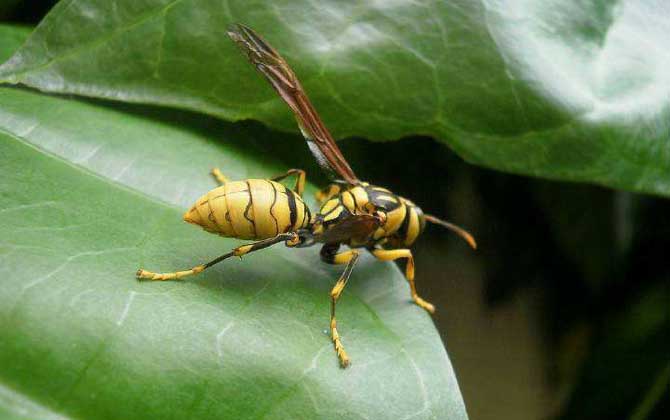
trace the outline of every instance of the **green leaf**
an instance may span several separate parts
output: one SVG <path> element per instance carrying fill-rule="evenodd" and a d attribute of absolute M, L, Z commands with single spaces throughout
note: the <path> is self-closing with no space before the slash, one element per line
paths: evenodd
<path fill-rule="evenodd" d="M 367 254 L 357 268 L 338 305 L 338 321 L 353 365 L 347 370 L 340 369 L 328 335 L 329 291 L 342 269 L 321 263 L 316 249 L 290 249 L 279 246 L 222 264 L 183 282 L 138 282 L 133 276 L 138 267 L 161 271 L 187 268 L 222 254 L 241 242 L 217 237 L 180 221 L 183 210 L 214 185 L 206 172 L 216 164 L 231 178 L 267 177 L 287 168 L 253 137 L 271 139 L 281 144 L 305 147 L 297 136 L 282 136 L 257 126 L 233 125 L 205 117 L 133 107 L 121 109 L 4 87 L 0 92 L 0 215 L 0 279 L 0 414 L 18 418 L 137 418 L 224 418 L 313 418 L 319 416 L 346 418 L 467 418 L 454 373 L 439 337 L 428 315 L 410 302 L 407 283 L 395 265 L 376 262 Z"/>
<path fill-rule="evenodd" d="M 33 28 L 17 25 L 0 24 L 0 62 L 9 59 L 19 46 L 29 35 Z"/>
<path fill-rule="evenodd" d="M 59 3 L 38 27 L 25 46 L 0 69 L 0 79 L 51 91 L 186 108 L 233 120 L 254 118 L 284 130 L 297 131 L 286 107 L 229 41 L 224 30 L 233 21 L 248 23 L 273 43 L 292 63 L 328 125 L 339 138 L 354 135 L 377 139 L 394 139 L 410 134 L 427 134 L 446 142 L 470 162 L 517 173 L 599 184 L 666 195 L 670 194 L 667 168 L 670 163 L 670 78 L 667 73 L 670 13 L 663 1 L 631 2 L 560 0 L 515 0 L 396 2 L 293 1 L 272 3 L 235 0 L 121 0 L 113 2 L 97 0 L 75 0 Z"/>

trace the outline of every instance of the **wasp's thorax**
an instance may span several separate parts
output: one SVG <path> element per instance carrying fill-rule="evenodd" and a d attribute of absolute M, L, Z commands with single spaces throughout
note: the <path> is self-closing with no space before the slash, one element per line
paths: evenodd
<path fill-rule="evenodd" d="M 352 246 L 369 246 L 380 243 L 386 243 L 395 247 L 409 247 L 417 238 L 423 230 L 425 223 L 424 215 L 420 208 L 409 200 L 394 194 L 387 189 L 371 185 L 367 183 L 361 183 L 354 186 L 333 184 L 318 193 L 316 198 L 322 203 L 322 207 L 314 219 L 312 230 L 315 235 L 319 235 L 342 222 L 352 215 L 359 214 L 366 214 L 376 216 L 379 220 L 378 227 L 365 238 L 353 238 L 348 244 Z"/>

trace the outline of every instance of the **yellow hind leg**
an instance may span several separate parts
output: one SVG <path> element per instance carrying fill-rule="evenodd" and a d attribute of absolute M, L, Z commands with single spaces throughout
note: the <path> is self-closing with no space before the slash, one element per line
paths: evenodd
<path fill-rule="evenodd" d="M 286 240 L 286 246 L 295 246 L 299 241 L 298 233 L 292 232 L 277 235 L 272 238 L 262 240 L 249 244 L 240 246 L 234 249 L 230 252 L 219 257 L 205 264 L 198 265 L 188 270 L 164 273 L 157 273 L 141 269 L 136 272 L 137 279 L 145 279 L 158 281 L 173 280 L 178 280 L 184 277 L 198 274 L 208 268 L 230 257 L 235 256 L 241 257 L 246 254 L 258 250 L 263 249 Z"/>

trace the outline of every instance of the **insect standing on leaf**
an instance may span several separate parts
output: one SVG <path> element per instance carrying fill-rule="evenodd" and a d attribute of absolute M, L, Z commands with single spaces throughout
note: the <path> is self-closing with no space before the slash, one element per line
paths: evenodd
<path fill-rule="evenodd" d="M 305 182 L 305 171 L 293 168 L 285 174 L 269 179 L 250 179 L 242 181 L 228 181 L 217 168 L 211 172 L 221 185 L 201 197 L 184 216 L 185 221 L 201 226 L 207 231 L 226 237 L 259 240 L 252 243 L 240 246 L 208 263 L 196 266 L 188 270 L 168 273 L 155 273 L 140 269 L 137 273 L 137 278 L 155 280 L 171 280 L 197 274 L 232 256 L 240 256 L 283 242 L 289 247 L 303 247 L 323 243 L 320 253 L 321 259 L 328 264 L 347 264 L 330 293 L 331 301 L 330 330 L 333 343 L 342 367 L 348 366 L 350 361 L 341 341 L 335 315 L 336 304 L 353 270 L 362 247 L 368 250 L 381 261 L 406 260 L 405 276 L 409 283 L 412 298 L 417 305 L 433 314 L 434 306 L 420 297 L 416 290 L 414 276 L 414 259 L 409 248 L 421 233 L 427 222 L 443 226 L 455 232 L 476 249 L 476 244 L 471 235 L 459 227 L 422 212 L 414 203 L 385 189 L 359 181 L 313 107 L 295 75 L 285 60 L 268 44 L 249 28 L 238 24 L 231 27 L 228 34 L 246 54 L 249 60 L 267 79 L 294 113 L 301 131 L 320 166 L 326 170 L 333 180 L 331 185 L 316 194 L 321 207 L 318 213 L 312 214 L 302 198 Z M 289 189 L 277 182 L 290 176 L 296 176 L 295 188 Z M 340 252 L 341 245 L 346 245 L 349 249 Z"/>

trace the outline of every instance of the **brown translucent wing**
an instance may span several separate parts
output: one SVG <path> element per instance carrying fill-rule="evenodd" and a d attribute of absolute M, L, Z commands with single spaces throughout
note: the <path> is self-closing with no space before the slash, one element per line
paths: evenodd
<path fill-rule="evenodd" d="M 380 219 L 376 216 L 365 214 L 351 215 L 338 222 L 333 226 L 329 227 L 318 239 L 319 242 L 330 243 L 345 243 L 352 239 L 364 242 L 380 225 Z"/>
<path fill-rule="evenodd" d="M 250 28 L 240 24 L 234 24 L 228 29 L 228 34 L 245 53 L 252 64 L 263 74 L 294 113 L 302 133 L 306 139 L 309 147 L 321 167 L 334 179 L 341 179 L 350 184 L 357 184 L 359 181 L 317 113 L 307 96 L 296 76 L 287 63 L 275 50 Z"/>

